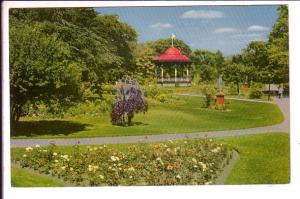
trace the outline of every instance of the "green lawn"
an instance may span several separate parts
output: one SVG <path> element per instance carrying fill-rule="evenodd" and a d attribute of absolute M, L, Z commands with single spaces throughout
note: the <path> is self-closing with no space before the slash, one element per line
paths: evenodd
<path fill-rule="evenodd" d="M 227 144 L 235 148 L 239 151 L 240 155 L 240 159 L 230 174 L 227 180 L 226 179 L 226 184 L 285 184 L 290 182 L 290 145 L 289 134 L 285 133 L 271 133 L 273 134 L 253 135 L 237 136 L 233 137 L 221 138 L 216 139 L 217 142 Z"/>
<path fill-rule="evenodd" d="M 279 123 L 283 121 L 283 116 L 279 108 L 274 104 L 260 103 L 230 100 L 227 101 L 227 110 L 223 112 L 211 109 L 202 108 L 204 98 L 185 96 L 181 96 L 174 99 L 168 103 L 159 103 L 152 100 L 149 104 L 149 111 L 145 114 L 138 114 L 133 118 L 134 125 L 127 127 L 111 125 L 109 114 L 100 117 L 84 116 L 71 117 L 60 120 L 41 120 L 38 118 L 22 118 L 21 122 L 12 129 L 12 138 L 60 138 L 83 137 L 96 137 L 119 136 L 144 135 L 156 134 L 179 133 L 189 133 L 206 131 L 240 129 L 270 125 Z"/>
<path fill-rule="evenodd" d="M 50 177 L 43 176 L 32 172 L 30 172 L 24 169 L 13 167 L 12 166 L 11 173 L 12 176 L 11 181 L 11 185 L 14 187 L 53 187 L 64 186 L 62 183 L 58 182 L 57 182 Z"/>

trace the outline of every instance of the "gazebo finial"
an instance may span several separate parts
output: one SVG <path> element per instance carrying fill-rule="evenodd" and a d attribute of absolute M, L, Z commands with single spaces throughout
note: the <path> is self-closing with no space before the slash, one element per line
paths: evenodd
<path fill-rule="evenodd" d="M 174 45 L 174 41 L 173 41 L 175 38 L 175 34 L 173 33 L 171 34 L 172 44 L 172 48 Z"/>

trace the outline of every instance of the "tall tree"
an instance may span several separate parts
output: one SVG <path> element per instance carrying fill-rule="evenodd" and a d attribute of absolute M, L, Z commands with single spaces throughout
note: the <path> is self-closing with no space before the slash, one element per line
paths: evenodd
<path fill-rule="evenodd" d="M 65 101 L 72 101 L 78 93 L 78 88 L 83 88 L 87 87 L 94 92 L 101 94 L 102 84 L 108 82 L 113 82 L 126 73 L 135 72 L 133 52 L 137 38 L 137 32 L 127 24 L 120 22 L 116 16 L 102 16 L 93 9 L 87 8 L 48 8 L 46 9 L 10 9 L 10 68 L 11 88 L 12 120 L 18 120 L 22 113 L 23 108 L 26 103 L 33 104 L 37 102 L 49 103 L 47 101 L 62 101 L 61 98 Z"/>
<path fill-rule="evenodd" d="M 216 51 L 218 52 L 214 53 L 208 50 L 203 50 L 197 49 L 192 53 L 191 57 L 193 61 L 194 71 L 194 75 L 199 75 L 202 81 L 206 82 L 210 82 L 216 80 L 221 73 L 222 69 L 224 65 L 224 59 L 223 55 L 220 51 Z"/>
<path fill-rule="evenodd" d="M 243 51 L 242 57 L 242 61 L 246 67 L 248 72 L 247 79 L 250 83 L 251 81 L 262 82 L 266 82 L 265 75 L 263 74 L 267 73 L 271 73 L 267 70 L 269 70 L 269 64 L 268 57 L 267 46 L 266 42 L 260 41 L 251 41 Z"/>
<path fill-rule="evenodd" d="M 288 26 L 288 7 L 285 5 L 281 5 L 278 9 L 278 17 L 277 21 L 273 27 L 271 32 L 269 36 L 268 45 L 268 50 L 269 66 L 274 76 L 273 80 L 275 84 L 276 83 L 287 83 L 289 80 L 289 44 L 288 33 L 289 35 Z"/>
<path fill-rule="evenodd" d="M 226 82 L 231 82 L 235 84 L 236 85 L 237 93 L 239 93 L 240 92 L 239 87 L 240 89 L 240 84 L 245 81 L 246 67 L 241 63 L 229 62 L 228 61 L 223 70 L 223 77 Z"/>

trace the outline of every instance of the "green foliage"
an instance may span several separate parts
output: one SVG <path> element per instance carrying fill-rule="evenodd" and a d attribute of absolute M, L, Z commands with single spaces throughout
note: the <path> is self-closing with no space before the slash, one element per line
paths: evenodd
<path fill-rule="evenodd" d="M 237 89 L 235 84 L 231 82 L 230 82 L 226 84 L 223 90 L 226 96 L 227 95 L 238 95 Z"/>
<path fill-rule="evenodd" d="M 23 106 L 28 103 L 34 105 L 38 103 L 43 103 L 50 106 L 52 100 L 64 107 L 72 101 L 85 100 L 92 100 L 100 96 L 103 91 L 102 84 L 109 82 L 113 82 L 123 76 L 124 72 L 133 73 L 135 69 L 133 51 L 136 43 L 137 35 L 136 31 L 127 24 L 120 22 L 117 16 L 104 15 L 99 15 L 94 9 L 86 8 L 45 8 L 41 9 L 10 9 L 10 70 L 11 92 L 11 109 L 12 121 L 18 121 L 21 115 L 26 115 Z"/>
<path fill-rule="evenodd" d="M 193 67 L 194 69 L 193 78 L 198 80 L 196 82 L 202 81 L 203 82 L 212 82 L 216 80 L 221 72 L 221 71 L 224 66 L 224 58 L 221 52 L 219 50 L 215 53 L 214 53 L 208 50 L 204 50 L 196 49 L 191 56 L 191 58 L 193 61 Z"/>
<path fill-rule="evenodd" d="M 289 44 L 288 33 L 289 35 L 288 26 L 288 7 L 285 5 L 281 5 L 278 10 L 278 16 L 279 14 L 277 21 L 273 27 L 271 32 L 269 36 L 268 45 L 268 55 L 270 63 L 270 69 L 274 75 L 273 80 L 274 83 L 285 83 L 289 82 Z"/>
<path fill-rule="evenodd" d="M 212 85 L 205 85 L 201 87 L 201 91 L 202 93 L 205 97 L 205 102 L 204 107 L 209 108 L 213 105 L 215 98 L 216 92 L 216 88 Z"/>
<path fill-rule="evenodd" d="M 80 65 L 70 60 L 70 48 L 63 43 L 56 35 L 46 35 L 43 31 L 44 24 L 39 24 L 35 23 L 31 24 L 22 23 L 12 20 L 10 24 L 10 66 L 11 110 L 12 121 L 17 121 L 24 112 L 22 108 L 28 102 L 35 104 L 42 100 L 45 103 L 50 104 L 53 100 L 62 104 L 67 103 L 68 101 L 77 99 L 79 95 L 81 72 Z"/>
<path fill-rule="evenodd" d="M 155 65 L 153 62 L 153 58 L 155 53 L 154 48 L 147 44 L 143 43 L 142 44 L 138 44 L 135 50 L 135 62 L 137 69 L 135 75 L 138 80 L 143 83 L 145 82 L 147 84 L 148 82 L 144 80 L 146 79 L 150 78 L 154 76 L 154 71 Z"/>
<path fill-rule="evenodd" d="M 145 78 L 145 82 L 143 86 L 144 95 L 147 97 L 155 98 L 161 91 L 158 85 L 157 84 L 155 79 L 151 78 L 147 78 L 146 80 Z"/>
<path fill-rule="evenodd" d="M 245 79 L 246 67 L 242 64 L 239 63 L 239 64 L 232 62 L 228 62 L 230 63 L 227 63 L 223 71 L 224 76 L 223 77 L 226 82 L 230 82 L 235 84 L 236 86 L 237 92 L 239 95 L 240 91 L 240 83 L 242 83 Z"/>
<path fill-rule="evenodd" d="M 268 67 L 269 63 L 267 51 L 267 43 L 262 41 L 253 41 L 248 44 L 248 46 L 244 49 L 243 54 L 243 62 L 248 70 L 246 71 L 247 79 L 248 82 L 252 81 L 261 82 L 268 82 L 268 80 L 265 75 L 266 72 L 270 72 Z"/>
<path fill-rule="evenodd" d="M 158 101 L 163 103 L 167 101 L 168 97 L 168 95 L 166 94 L 160 94 L 158 95 L 154 98 Z"/>
<path fill-rule="evenodd" d="M 153 50 L 154 48 L 154 54 L 157 55 L 161 54 L 167 50 L 167 49 L 171 47 L 172 41 L 172 39 L 170 38 L 166 39 L 161 39 L 154 41 L 146 42 L 146 44 L 150 46 Z M 186 55 L 190 55 L 192 52 L 192 51 L 188 45 L 183 41 L 179 39 L 175 38 L 177 39 L 174 39 L 174 47 L 178 48 L 182 53 Z"/>
<path fill-rule="evenodd" d="M 188 140 L 186 141 L 173 141 L 150 144 L 110 145 L 81 146 L 77 145 L 70 147 L 57 147 L 53 146 L 45 147 L 35 146 L 19 149 L 19 153 L 13 154 L 13 161 L 20 163 L 22 167 L 34 169 L 41 173 L 52 175 L 74 185 L 81 186 L 96 186 L 137 185 L 163 185 L 196 184 L 213 184 L 219 173 L 225 167 L 232 155 L 232 149 L 225 145 L 221 145 L 207 140 Z"/>
<path fill-rule="evenodd" d="M 254 41 L 250 42 L 244 50 L 242 54 L 233 56 L 230 60 L 227 60 L 227 66 L 223 71 L 225 74 L 226 81 L 230 82 L 234 82 L 238 88 L 240 83 L 246 83 L 250 84 L 252 81 L 256 82 L 267 83 L 289 83 L 289 62 L 288 29 L 288 7 L 285 5 L 281 5 L 278 9 L 278 18 L 269 35 L 269 39 L 267 42 L 259 41 Z M 230 65 L 235 66 L 232 64 L 236 64 L 237 70 L 232 67 L 227 67 Z M 256 92 L 257 95 L 260 95 L 259 92 Z"/>
<path fill-rule="evenodd" d="M 263 94 L 263 85 L 261 84 L 252 84 L 250 89 L 249 98 L 254 99 L 258 99 L 262 98 Z"/>

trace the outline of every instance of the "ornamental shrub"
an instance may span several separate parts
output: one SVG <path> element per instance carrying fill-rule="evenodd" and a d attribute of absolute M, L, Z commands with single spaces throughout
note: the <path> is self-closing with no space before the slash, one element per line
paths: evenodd
<path fill-rule="evenodd" d="M 212 85 L 206 85 L 202 87 L 201 86 L 201 91 L 202 93 L 205 97 L 205 105 L 204 103 L 205 108 L 207 108 L 211 107 L 214 102 L 216 92 L 216 88 Z"/>
<path fill-rule="evenodd" d="M 262 98 L 263 94 L 262 89 L 262 85 L 258 84 L 253 84 L 250 89 L 249 98 L 254 99 L 258 99 Z"/>
<path fill-rule="evenodd" d="M 145 82 L 145 85 L 143 85 L 144 95 L 147 97 L 155 98 L 160 92 L 159 88 L 156 82 L 156 80 L 149 78 L 147 78 Z"/>
<path fill-rule="evenodd" d="M 135 113 L 143 112 L 145 113 L 148 109 L 148 104 L 144 97 L 142 92 L 139 86 L 136 81 L 132 79 L 128 76 L 125 76 L 124 78 L 117 83 L 116 100 L 113 106 L 111 114 L 111 120 L 112 124 L 117 125 L 131 125 Z"/>
<path fill-rule="evenodd" d="M 163 103 L 167 101 L 168 97 L 167 94 L 160 94 L 158 95 L 154 98 L 158 101 Z"/>

